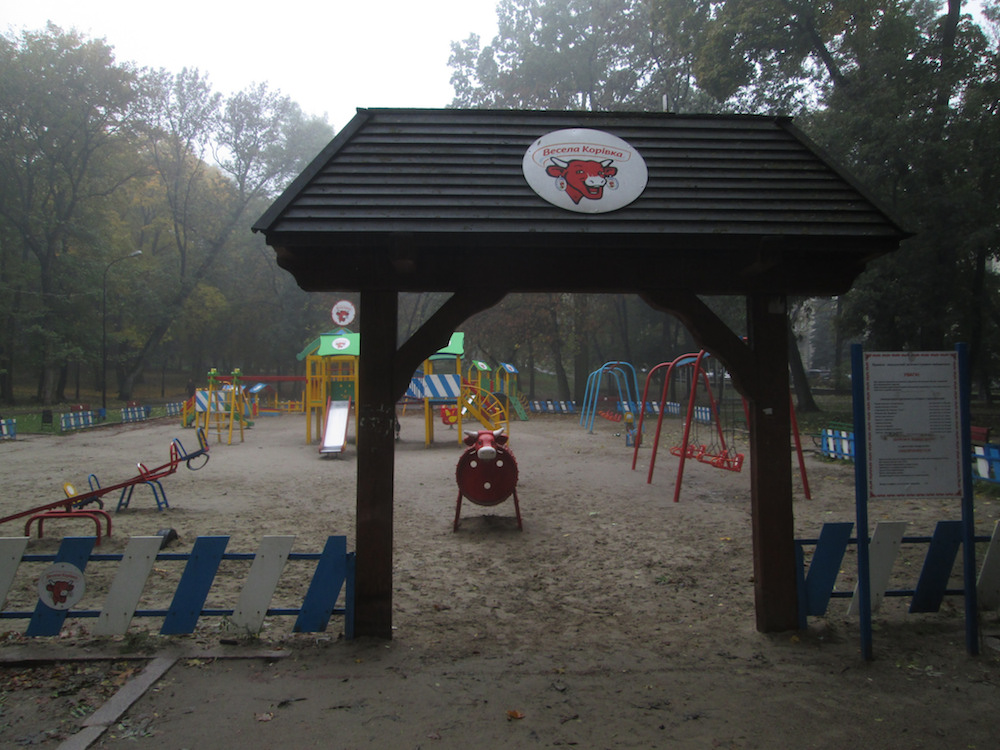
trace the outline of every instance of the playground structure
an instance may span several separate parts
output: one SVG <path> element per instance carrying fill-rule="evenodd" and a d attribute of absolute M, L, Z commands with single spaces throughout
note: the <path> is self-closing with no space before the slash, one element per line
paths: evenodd
<path fill-rule="evenodd" d="M 232 445 L 234 430 L 238 428 L 239 441 L 244 442 L 244 428 L 253 426 L 252 417 L 254 413 L 253 405 L 247 394 L 247 388 L 241 383 L 242 375 L 239 369 L 234 370 L 230 376 L 221 376 L 214 368 L 207 373 L 208 388 L 196 391 L 194 396 L 185 402 L 181 415 L 182 424 L 203 430 L 206 434 L 214 431 L 218 442 L 222 442 L 224 432 L 227 438 L 227 444 Z"/>
<path fill-rule="evenodd" d="M 413 376 L 406 393 L 406 401 L 419 403 L 424 410 L 425 444 L 433 443 L 435 422 L 439 419 L 462 435 L 462 421 L 472 418 L 488 429 L 509 428 L 507 401 L 527 419 L 516 385 L 517 369 L 510 365 L 501 364 L 504 374 L 492 377 L 489 365 L 480 361 L 471 361 L 467 376 L 463 377 L 464 334 L 456 331 L 450 338 L 448 345 L 423 362 L 422 368 Z M 306 436 L 308 445 L 313 443 L 314 430 L 321 443 L 320 454 L 327 455 L 341 453 L 350 421 L 344 417 L 345 408 L 349 411 L 358 400 L 358 366 L 360 355 L 360 334 L 342 330 L 322 334 L 299 353 L 298 359 L 306 362 L 306 385 L 303 406 L 307 421 Z M 493 392 L 499 382 L 501 393 Z M 355 433 L 358 417 L 355 412 Z"/>
<path fill-rule="evenodd" d="M 414 375 L 406 394 L 408 399 L 421 402 L 424 410 L 425 436 L 425 446 L 434 442 L 435 407 L 440 408 L 440 415 L 445 424 L 458 430 L 458 442 L 463 442 L 463 422 L 469 417 L 490 430 L 509 429 L 509 414 L 504 402 L 490 389 L 494 385 L 488 376 L 484 388 L 483 373 L 489 371 L 488 365 L 482 362 L 470 364 L 470 375 L 465 379 L 462 374 L 462 358 L 464 354 L 464 333 L 454 332 L 450 338 L 448 345 L 424 361 L 421 372 Z"/>
<path fill-rule="evenodd" d="M 466 375 L 466 380 L 475 387 L 492 391 L 492 370 L 489 364 L 480 360 L 471 360 Z"/>
<path fill-rule="evenodd" d="M 493 392 L 503 397 L 506 401 L 508 410 L 515 415 L 522 421 L 528 421 L 527 400 L 519 390 L 517 377 L 520 371 L 512 364 L 500 362 L 494 372 L 493 383 Z"/>
<path fill-rule="evenodd" d="M 191 470 L 198 470 L 206 464 L 209 458 L 209 447 L 203 430 L 198 428 L 199 449 L 188 453 L 177 438 L 170 442 L 168 462 L 151 470 L 142 463 L 138 464 L 139 473 L 125 481 L 102 487 L 94 474 L 88 476 L 89 490 L 80 494 L 71 483 L 64 484 L 64 498 L 0 518 L 0 524 L 27 517 L 23 535 L 30 537 L 31 525 L 37 523 L 38 537 L 43 537 L 45 521 L 57 518 L 68 519 L 87 519 L 94 522 L 96 530 L 96 544 L 101 544 L 102 532 L 110 537 L 112 530 L 111 516 L 104 508 L 103 497 L 117 491 L 121 492 L 116 510 L 120 511 L 128 507 L 135 489 L 138 485 L 147 485 L 152 491 L 159 511 L 168 507 L 166 495 L 160 480 L 176 472 L 182 462 Z"/>
<path fill-rule="evenodd" d="M 661 399 L 657 413 L 657 421 L 646 482 L 651 484 L 665 414 L 681 415 L 681 404 L 667 401 L 673 375 L 687 371 L 690 384 L 682 440 L 679 445 L 671 447 L 670 452 L 679 458 L 673 500 L 679 502 L 686 460 L 690 458 L 717 468 L 737 472 L 741 471 L 745 456 L 734 449 L 732 437 L 732 418 L 730 422 L 731 437 L 727 444 L 718 402 L 712 387 L 713 376 L 720 384 L 725 382 L 725 373 L 719 367 L 710 375 L 703 365 L 708 354 L 704 349 L 696 353 L 683 354 L 671 361 L 660 364 L 651 369 L 647 375 L 640 407 L 633 452 L 632 469 L 636 467 L 644 417 L 651 403 L 648 398 L 650 386 L 655 375 L 665 368 Z M 791 426 L 806 500 L 811 498 L 794 408 L 789 395 Z M 700 424 L 707 425 L 713 433 L 713 439 L 706 443 L 691 440 L 692 432 Z M 703 384 L 706 404 L 697 405 L 698 383 Z M 744 424 L 749 425 L 748 408 L 745 399 L 741 399 Z"/>
<path fill-rule="evenodd" d="M 463 497 L 478 505 L 490 507 L 497 505 L 513 496 L 518 531 L 523 529 L 517 492 L 518 470 L 515 458 L 507 447 L 508 439 L 501 429 L 465 433 L 463 441 L 469 448 L 461 455 L 456 468 L 458 491 L 453 531 L 458 531 Z"/>
<path fill-rule="evenodd" d="M 305 392 L 303 399 L 303 410 L 306 416 L 306 442 L 311 445 L 313 441 L 313 427 L 317 438 L 323 443 L 328 439 L 346 442 L 346 431 L 350 419 L 335 422 L 338 432 L 336 436 L 328 430 L 332 408 L 339 417 L 343 404 L 356 404 L 358 399 L 358 365 L 360 354 L 360 334 L 341 329 L 328 333 L 322 334 L 297 355 L 298 361 L 306 361 Z M 338 433 L 342 425 L 343 433 Z"/>
<path fill-rule="evenodd" d="M 637 376 L 634 367 L 629 363 L 621 361 L 609 361 L 588 375 L 580 422 L 591 434 L 597 413 L 609 420 L 619 422 L 625 420 L 627 415 L 634 415 L 639 403 Z M 617 400 L 613 409 L 598 410 L 602 385 L 605 377 L 609 378 L 617 390 Z"/>

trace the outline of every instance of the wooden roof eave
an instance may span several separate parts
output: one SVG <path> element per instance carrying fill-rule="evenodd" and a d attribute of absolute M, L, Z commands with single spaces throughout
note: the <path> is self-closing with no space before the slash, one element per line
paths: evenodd
<path fill-rule="evenodd" d="M 523 237 L 512 237 L 492 248 L 490 242 L 461 242 L 427 248 L 403 238 L 357 247 L 354 242 L 340 242 L 337 246 L 273 244 L 279 266 L 291 273 L 306 291 L 353 291 L 373 287 L 402 291 L 451 291 L 464 288 L 503 288 L 508 292 L 573 291 L 603 293 L 633 293 L 650 287 L 681 290 L 697 289 L 700 294 L 738 295 L 763 292 L 811 296 L 829 296 L 845 293 L 871 260 L 894 249 L 895 242 L 858 239 L 850 243 L 850 251 L 816 240 L 757 242 L 734 241 L 728 246 L 692 242 L 686 245 L 681 238 L 658 238 L 656 245 L 630 241 L 611 246 L 606 237 L 600 243 L 534 243 Z"/>

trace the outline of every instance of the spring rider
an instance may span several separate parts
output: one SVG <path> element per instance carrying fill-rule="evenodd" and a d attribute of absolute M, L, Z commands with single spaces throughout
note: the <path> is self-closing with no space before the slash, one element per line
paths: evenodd
<path fill-rule="evenodd" d="M 495 506 L 513 495 L 518 531 L 523 529 L 516 486 L 518 478 L 517 464 L 513 454 L 505 447 L 508 440 L 502 428 L 497 430 L 465 431 L 464 443 L 469 447 L 459 459 L 456 470 L 458 493 L 453 531 L 458 531 L 463 496 L 479 506 Z"/>

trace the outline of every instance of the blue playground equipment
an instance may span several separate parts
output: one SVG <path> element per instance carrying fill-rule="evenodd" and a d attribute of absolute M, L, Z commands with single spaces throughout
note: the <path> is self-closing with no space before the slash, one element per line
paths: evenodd
<path fill-rule="evenodd" d="M 615 421 L 619 421 L 627 414 L 635 414 L 639 406 L 639 390 L 635 368 L 629 363 L 621 361 L 609 361 L 588 376 L 584 399 L 581 411 L 581 423 L 592 434 L 602 384 L 605 375 L 612 379 L 617 390 L 618 396 L 615 410 L 610 413 L 619 415 Z"/>

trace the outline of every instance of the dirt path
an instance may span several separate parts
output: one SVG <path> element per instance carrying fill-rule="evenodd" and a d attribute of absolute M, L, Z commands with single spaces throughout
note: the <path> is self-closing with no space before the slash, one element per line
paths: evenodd
<path fill-rule="evenodd" d="M 422 420 L 407 415 L 396 455 L 394 638 L 391 642 L 341 640 L 339 620 L 324 634 L 291 634 L 289 618 L 269 618 L 259 638 L 247 642 L 206 618 L 194 637 L 94 639 L 77 619 L 52 643 L 75 653 L 112 652 L 126 645 L 188 649 L 205 655 L 181 658 L 96 741 L 95 748 L 192 748 L 299 747 L 548 747 L 774 748 L 788 746 L 831 748 L 853 743 L 896 748 L 995 748 L 1000 654 L 993 647 L 1000 629 L 996 613 L 983 613 L 983 655 L 966 656 L 961 600 L 949 600 L 937 615 L 907 615 L 905 601 L 890 600 L 877 616 L 874 663 L 860 660 L 856 624 L 839 600 L 805 632 L 762 636 L 754 626 L 748 466 L 739 474 L 688 461 L 681 502 L 671 502 L 677 461 L 662 447 L 652 485 L 645 483 L 649 449 L 642 448 L 635 472 L 619 426 L 601 419 L 589 435 L 573 417 L 538 417 L 512 426 L 512 448 L 518 460 L 524 532 L 517 532 L 510 501 L 490 509 L 464 503 L 461 530 L 452 533 L 458 441 L 440 424 L 434 446 L 424 447 Z M 121 551 L 128 537 L 175 528 L 183 551 L 200 535 L 229 535 L 229 551 L 253 552 L 264 534 L 294 534 L 296 551 L 318 551 L 331 532 L 354 538 L 355 461 L 352 444 L 342 458 L 322 459 L 305 443 L 304 417 L 261 418 L 241 445 L 212 444 L 211 461 L 201 472 L 182 471 L 164 482 L 171 508 L 158 513 L 150 495 L 137 494 L 130 510 L 114 515 L 115 531 L 101 551 Z M 107 483 L 126 477 L 138 460 L 150 466 L 164 462 L 171 437 L 195 444 L 192 431 L 163 422 L 56 437 L 33 436 L 0 446 L 0 515 L 59 498 L 63 481 L 85 484 L 89 472 Z M 55 747 L 120 686 L 142 673 L 132 665 L 98 661 L 47 676 L 39 667 L 4 665 L 0 745 L 34 742 Z M 814 537 L 824 522 L 854 518 L 852 467 L 808 457 L 812 501 L 796 486 L 796 532 Z M 937 503 L 915 501 L 872 509 L 873 520 L 906 520 L 913 534 L 930 533 L 936 521 L 959 514 Z M 996 502 L 982 498 L 977 504 L 977 531 L 988 535 L 999 515 Z M 211 597 L 230 606 L 241 585 L 237 575 L 217 578 Z M 62 533 L 85 533 L 54 524 L 28 551 L 54 551 Z M 24 621 L 4 620 L 6 650 L 24 647 Z M 17 580 L 5 609 L 32 602 L 31 581 Z M 308 581 L 291 575 L 279 595 L 293 601 Z M 88 571 L 88 596 L 99 602 L 106 576 Z M 218 648 L 247 656 L 273 650 L 272 658 L 217 659 Z M 839 588 L 853 585 L 853 555 L 848 555 Z M 170 583 L 150 581 L 148 595 L 169 597 Z M 898 576 L 914 575 L 920 560 L 903 557 Z M 24 530 L 14 521 L 3 532 L 14 536 Z"/>

